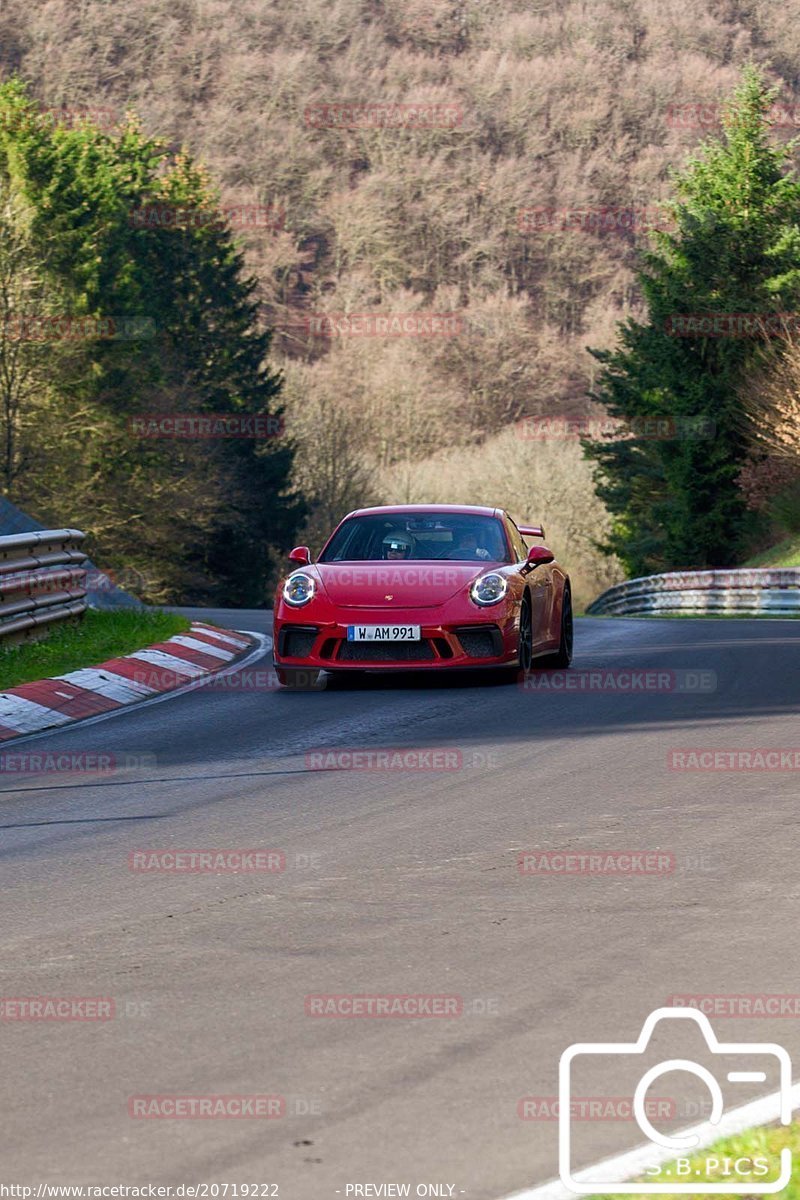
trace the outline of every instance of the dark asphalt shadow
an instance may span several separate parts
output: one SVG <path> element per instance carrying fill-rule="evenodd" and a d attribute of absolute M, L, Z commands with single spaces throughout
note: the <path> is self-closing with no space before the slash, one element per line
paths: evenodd
<path fill-rule="evenodd" d="M 325 677 L 325 687 L 308 692 L 277 687 L 262 691 L 197 689 L 153 706 L 136 706 L 111 720 L 49 732 L 43 737 L 6 743 L 2 752 L 88 748 L 121 752 L 147 751 L 157 756 L 153 770 L 78 785 L 84 788 L 130 790 L 140 783 L 236 778 L 242 774 L 242 760 L 252 759 L 255 775 L 282 773 L 274 760 L 267 771 L 263 759 L 278 760 L 323 747 L 428 746 L 441 744 L 443 734 L 461 746 L 522 740 L 532 743 L 590 736 L 613 738 L 637 731 L 695 734 L 705 725 L 731 722 L 731 731 L 714 731 L 715 744 L 735 745 L 734 722 L 798 713 L 800 709 L 800 622 L 786 621 L 582 619 L 577 622 L 576 657 L 570 670 L 534 669 L 526 687 L 519 677 L 508 678 L 494 670 L 345 674 Z M 673 689 L 651 692 L 565 690 L 565 681 L 595 671 L 713 671 L 716 690 L 709 692 Z M 0 788 L 9 797 L 35 790 L 45 794 L 75 789 L 73 784 L 29 776 L 28 786 Z M 234 759 L 238 769 L 230 773 L 218 769 Z M 263 676 L 264 659 L 255 668 Z M 239 614 L 228 614 L 232 626 Z"/>

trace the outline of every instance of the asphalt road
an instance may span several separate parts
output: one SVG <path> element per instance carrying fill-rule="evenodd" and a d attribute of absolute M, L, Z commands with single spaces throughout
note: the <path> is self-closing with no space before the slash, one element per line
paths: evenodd
<path fill-rule="evenodd" d="M 800 801 L 797 772 L 679 772 L 666 766 L 671 748 L 799 748 L 800 622 L 582 619 L 578 624 L 575 669 L 660 671 L 658 691 L 598 691 L 528 690 L 462 677 L 431 681 L 378 677 L 309 694 L 259 690 L 258 664 L 225 691 L 204 690 L 13 746 L 20 750 L 111 754 L 119 766 L 105 779 L 8 775 L 2 781 L 2 996 L 114 997 L 116 1017 L 105 1022 L 1 1020 L 3 1097 L 0 1179 L 19 1183 L 277 1182 L 281 1200 L 324 1200 L 362 1182 L 438 1182 L 473 1200 L 493 1200 L 556 1175 L 556 1124 L 519 1119 L 519 1098 L 556 1095 L 558 1054 L 575 1040 L 633 1040 L 647 1014 L 675 994 L 799 994 L 797 858 Z M 129 870 L 129 853 L 144 848 L 280 848 L 288 862 L 283 873 L 145 873 Z M 653 851 L 674 856 L 674 869 L 654 875 L 522 875 L 517 855 L 535 849 Z M 284 1115 L 278 1119 L 158 1120 L 129 1117 L 130 1096 L 281 1095 Z M 454 1018 L 340 1019 L 305 1015 L 308 994 L 433 994 L 459 998 Z M 386 748 L 446 749 L 458 769 L 316 769 L 315 752 Z M 717 1032 L 730 1040 L 778 1040 L 800 1060 L 800 1019 L 719 1019 Z M 598 1121 L 582 1127 L 584 1163 L 642 1141 L 631 1121 Z M 206 614 L 239 628 L 266 628 L 267 614 Z"/>

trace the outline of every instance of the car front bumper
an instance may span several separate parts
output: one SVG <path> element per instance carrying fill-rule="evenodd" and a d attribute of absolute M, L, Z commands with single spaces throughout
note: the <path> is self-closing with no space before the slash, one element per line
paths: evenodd
<path fill-rule="evenodd" d="M 276 615 L 274 630 L 274 662 L 278 666 L 333 670 L 432 670 L 498 665 L 513 665 L 517 660 L 518 618 L 513 606 L 501 605 L 502 612 L 493 611 L 491 618 L 457 619 L 453 621 L 425 620 L 425 610 L 408 610 L 391 613 L 391 624 L 420 626 L 420 642 L 359 642 L 347 640 L 347 625 L 385 625 L 389 621 L 386 610 L 374 611 L 355 609 L 345 615 L 339 613 L 336 620 L 320 621 L 305 617 L 299 612 L 286 619 Z"/>

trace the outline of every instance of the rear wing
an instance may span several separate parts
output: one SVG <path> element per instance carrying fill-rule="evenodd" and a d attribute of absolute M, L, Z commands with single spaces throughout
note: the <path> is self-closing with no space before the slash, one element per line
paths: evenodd
<path fill-rule="evenodd" d="M 541 538 L 545 538 L 545 532 L 543 526 L 523 525 L 519 525 L 518 528 L 520 533 L 524 536 Z"/>

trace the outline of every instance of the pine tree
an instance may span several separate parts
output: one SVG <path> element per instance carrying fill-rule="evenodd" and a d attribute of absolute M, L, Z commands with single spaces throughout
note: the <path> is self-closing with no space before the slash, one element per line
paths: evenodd
<path fill-rule="evenodd" d="M 800 295 L 800 185 L 788 167 L 791 148 L 770 142 L 768 112 L 776 96 L 755 68 L 748 67 L 725 110 L 722 137 L 706 142 L 675 180 L 674 231 L 655 234 L 653 248 L 644 254 L 639 279 L 650 319 L 645 323 L 630 320 L 620 326 L 620 345 L 614 350 L 592 352 L 603 365 L 594 397 L 623 424 L 611 440 L 586 443 L 586 452 L 596 463 L 597 490 L 614 515 L 613 532 L 606 549 L 618 554 L 632 575 L 679 568 L 734 565 L 753 530 L 754 515 L 747 511 L 735 480 L 748 453 L 740 393 L 743 381 L 756 365 L 779 352 L 781 341 L 770 334 L 780 315 L 796 309 Z M 763 314 L 765 323 L 733 321 L 734 315 Z M 716 314 L 716 333 L 708 314 Z"/>
<path fill-rule="evenodd" d="M 49 309 L 98 330 L 49 355 L 53 408 L 48 422 L 40 423 L 39 474 L 19 483 L 38 494 L 37 515 L 62 525 L 87 524 L 107 565 L 135 565 L 155 581 L 149 600 L 182 599 L 258 606 L 266 599 L 271 549 L 287 549 L 306 510 L 302 500 L 291 492 L 292 446 L 284 436 L 198 439 L 143 439 L 135 436 L 133 420 L 139 415 L 212 414 L 262 417 L 261 427 L 281 430 L 280 378 L 268 365 L 270 335 L 259 322 L 255 280 L 246 274 L 243 254 L 219 208 L 219 199 L 205 171 L 184 151 L 173 153 L 164 142 L 146 136 L 133 115 L 109 134 L 87 122 L 69 129 L 38 110 L 17 78 L 0 86 L 0 181 L 18 201 Z"/>

